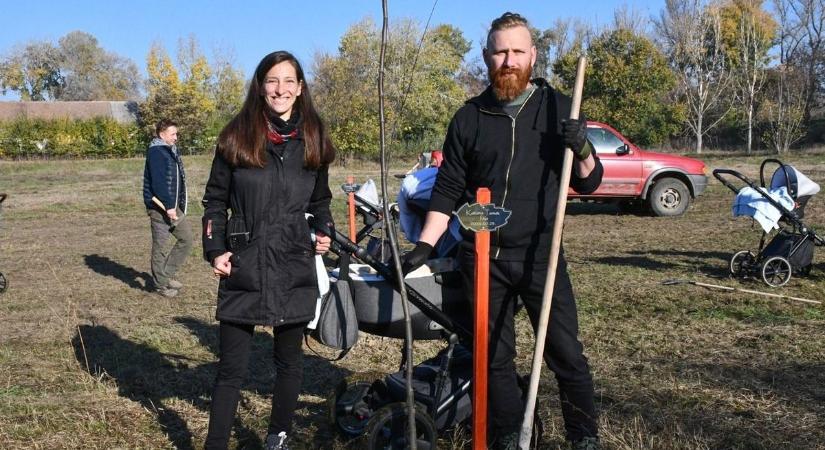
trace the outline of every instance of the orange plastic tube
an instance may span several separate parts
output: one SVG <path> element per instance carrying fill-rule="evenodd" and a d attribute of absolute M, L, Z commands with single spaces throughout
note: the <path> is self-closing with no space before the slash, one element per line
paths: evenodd
<path fill-rule="evenodd" d="M 473 383 L 473 450 L 485 450 L 487 446 L 487 394 L 488 338 L 489 267 L 490 231 L 477 231 L 475 235 L 475 286 L 474 343 L 473 364 L 474 368 Z M 485 188 L 478 188 L 476 200 L 479 204 L 490 204 L 491 196 L 490 190 Z"/>

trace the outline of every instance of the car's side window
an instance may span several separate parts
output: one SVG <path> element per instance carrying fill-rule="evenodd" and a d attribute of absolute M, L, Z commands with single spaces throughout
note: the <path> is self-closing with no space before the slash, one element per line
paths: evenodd
<path fill-rule="evenodd" d="M 623 146 L 624 142 L 611 132 L 605 129 L 596 127 L 589 127 L 587 131 L 587 137 L 595 149 L 597 154 L 616 154 L 618 148 Z"/>

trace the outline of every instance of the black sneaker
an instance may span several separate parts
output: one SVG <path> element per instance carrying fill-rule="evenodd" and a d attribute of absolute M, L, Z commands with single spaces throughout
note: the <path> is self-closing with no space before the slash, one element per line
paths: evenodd
<path fill-rule="evenodd" d="M 264 448 L 267 450 L 289 450 L 286 432 L 282 431 L 278 434 L 272 433 L 268 434 L 266 438 Z"/>
<path fill-rule="evenodd" d="M 571 445 L 572 450 L 601 450 L 601 446 L 598 437 L 587 436 L 577 441 L 572 442 Z"/>

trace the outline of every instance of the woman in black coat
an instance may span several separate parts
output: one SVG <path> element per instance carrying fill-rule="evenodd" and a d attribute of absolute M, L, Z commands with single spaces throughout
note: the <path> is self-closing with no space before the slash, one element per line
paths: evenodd
<path fill-rule="evenodd" d="M 328 165 L 334 160 L 334 149 L 312 102 L 301 66 L 291 53 L 279 51 L 265 56 L 257 67 L 242 109 L 221 132 L 204 196 L 203 237 L 204 256 L 212 264 L 215 275 L 220 277 L 216 317 L 219 321 L 220 360 L 212 400 L 206 449 L 223 449 L 227 447 L 242 384 L 246 377 L 249 353 L 255 325 L 273 326 L 274 339 L 273 357 L 276 373 L 271 415 L 266 444 L 266 449 L 287 449 L 286 438 L 289 434 L 302 380 L 302 338 L 305 325 L 313 318 L 318 294 L 314 257 L 329 250 L 330 238 L 318 232 L 313 242 L 305 213 L 331 225 L 332 219 L 329 207 L 331 195 L 328 185 Z"/>

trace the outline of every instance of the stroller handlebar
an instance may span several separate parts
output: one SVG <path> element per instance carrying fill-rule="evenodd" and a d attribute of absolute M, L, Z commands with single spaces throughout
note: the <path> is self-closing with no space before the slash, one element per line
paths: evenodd
<path fill-rule="evenodd" d="M 745 176 L 739 172 L 731 169 L 714 169 L 712 173 L 714 177 L 731 190 L 735 193 L 739 194 L 740 188 L 737 187 L 727 179 L 724 177 L 729 176 L 734 177 L 740 180 L 752 188 L 756 189 L 757 187 L 752 181 Z"/>

